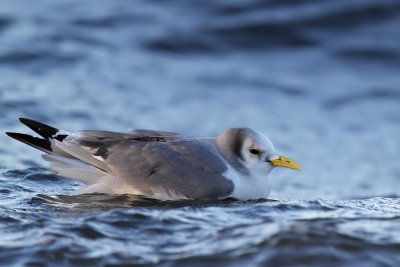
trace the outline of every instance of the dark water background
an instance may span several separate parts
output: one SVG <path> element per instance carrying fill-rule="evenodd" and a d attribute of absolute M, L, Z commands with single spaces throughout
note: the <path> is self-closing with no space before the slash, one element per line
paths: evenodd
<path fill-rule="evenodd" d="M 300 173 L 287 170 L 274 170 L 271 200 L 241 202 L 228 200 L 219 202 L 159 202 L 135 199 L 131 196 L 71 195 L 81 184 L 53 175 L 45 170 L 38 152 L 0 134 L 0 266 L 129 266 L 135 264 L 167 266 L 400 266 L 400 2 L 383 0 L 289 1 L 224 0 L 114 1 L 43 0 L 39 1 L 0 0 L 0 128 L 5 131 L 27 131 L 17 121 L 17 117 L 30 117 L 68 130 L 93 129 L 120 131 L 132 128 L 147 128 L 182 132 L 194 135 L 215 135 L 232 126 L 249 126 L 267 133 L 281 153 L 299 161 L 305 169 Z"/>

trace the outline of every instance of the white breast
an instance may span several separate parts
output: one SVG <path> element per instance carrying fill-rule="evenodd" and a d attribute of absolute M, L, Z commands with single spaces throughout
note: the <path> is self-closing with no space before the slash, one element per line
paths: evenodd
<path fill-rule="evenodd" d="M 229 166 L 227 171 L 222 175 L 232 181 L 234 185 L 234 190 L 231 196 L 237 199 L 242 200 L 256 199 L 263 198 L 267 198 L 270 193 L 270 174 L 258 175 L 257 176 L 253 175 L 248 176 L 240 173 L 230 166 Z"/>

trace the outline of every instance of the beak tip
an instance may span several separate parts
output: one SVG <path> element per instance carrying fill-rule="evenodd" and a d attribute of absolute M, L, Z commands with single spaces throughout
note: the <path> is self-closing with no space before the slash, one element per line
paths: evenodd
<path fill-rule="evenodd" d="M 289 168 L 294 170 L 301 171 L 302 169 L 300 165 L 296 162 L 293 160 L 281 156 L 277 159 L 274 159 L 270 160 L 273 166 L 278 167 L 278 166 L 283 167 Z"/>

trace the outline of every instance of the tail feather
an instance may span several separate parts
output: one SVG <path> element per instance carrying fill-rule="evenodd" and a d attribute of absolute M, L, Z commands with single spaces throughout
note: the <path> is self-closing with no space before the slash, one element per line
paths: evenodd
<path fill-rule="evenodd" d="M 86 150 L 73 140 L 74 134 L 66 132 L 36 121 L 24 118 L 20 118 L 20 121 L 25 125 L 41 136 L 42 138 L 22 133 L 6 132 L 7 135 L 15 139 L 42 151 L 46 153 L 42 157 L 52 165 L 51 170 L 59 175 L 80 181 L 89 186 L 89 191 L 81 191 L 84 192 L 91 192 L 91 190 L 99 189 L 99 186 L 103 188 L 105 182 L 113 181 L 112 176 L 108 171 L 106 164 Z M 71 136 L 71 140 L 65 138 Z"/>
<path fill-rule="evenodd" d="M 51 143 L 49 140 L 40 138 L 25 134 L 19 133 L 10 132 L 6 132 L 7 135 L 15 139 L 31 146 L 47 153 L 51 153 L 52 152 Z"/>
<path fill-rule="evenodd" d="M 75 159 L 63 157 L 56 155 L 46 154 L 42 155 L 43 159 L 44 159 L 52 164 L 51 170 L 57 174 L 66 177 L 80 181 L 88 185 L 94 184 L 98 182 L 101 178 L 107 176 L 107 173 L 96 168 L 90 165 L 86 164 L 81 161 Z"/>

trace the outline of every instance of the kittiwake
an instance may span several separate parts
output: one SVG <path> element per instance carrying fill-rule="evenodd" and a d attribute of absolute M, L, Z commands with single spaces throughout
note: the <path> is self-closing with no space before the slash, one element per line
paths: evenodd
<path fill-rule="evenodd" d="M 77 193 L 131 194 L 162 200 L 179 200 L 183 199 L 204 200 L 212 200 L 230 197 L 243 200 L 266 198 L 270 195 L 270 171 L 277 166 L 300 170 L 300 165 L 293 160 L 278 155 L 270 139 L 261 132 L 247 128 L 229 128 L 216 137 L 193 137 L 171 132 L 138 129 L 123 133 L 92 130 L 69 132 L 55 128 L 33 120 L 23 118 L 19 120 L 43 138 L 20 133 L 6 132 L 9 136 L 45 152 L 43 158 L 52 164 L 50 170 L 58 175 L 83 182 L 86 186 Z"/>

